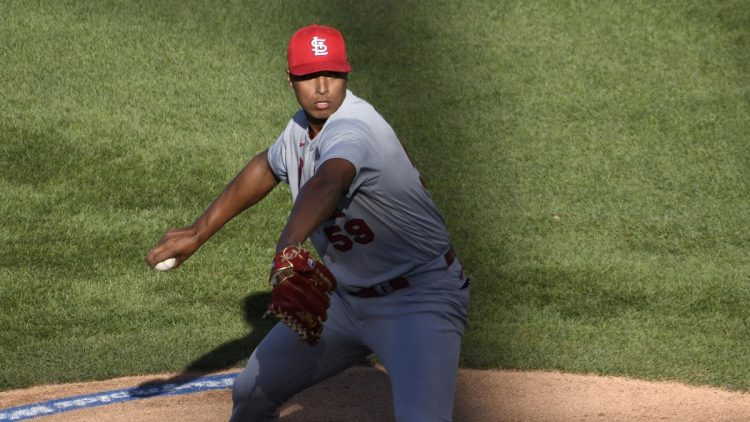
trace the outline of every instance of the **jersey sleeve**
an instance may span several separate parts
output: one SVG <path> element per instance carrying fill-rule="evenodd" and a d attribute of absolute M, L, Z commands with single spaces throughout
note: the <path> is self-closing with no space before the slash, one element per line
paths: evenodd
<path fill-rule="evenodd" d="M 340 158 L 349 161 L 355 168 L 356 174 L 349 191 L 353 192 L 361 185 L 370 181 L 376 176 L 377 172 L 371 171 L 379 168 L 379 155 L 368 140 L 372 137 L 366 133 L 366 128 L 361 127 L 356 121 L 337 120 L 334 127 L 329 128 L 329 135 L 321 145 L 319 164 L 333 158 Z"/>
<path fill-rule="evenodd" d="M 284 140 L 284 133 L 282 133 L 268 150 L 267 157 L 270 168 L 278 180 L 288 184 L 288 172 L 286 167 L 286 163 L 284 159 L 286 155 L 286 150 L 288 146 Z"/>
<path fill-rule="evenodd" d="M 306 120 L 304 112 L 301 108 L 289 121 L 285 129 L 268 149 L 268 161 L 272 171 L 279 181 L 289 184 L 289 179 L 290 171 L 297 172 L 297 155 L 295 142 L 306 133 Z"/>

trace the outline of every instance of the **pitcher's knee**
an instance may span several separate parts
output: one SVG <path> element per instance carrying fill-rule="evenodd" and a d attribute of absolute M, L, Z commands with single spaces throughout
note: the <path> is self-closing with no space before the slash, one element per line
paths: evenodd
<path fill-rule="evenodd" d="M 232 389 L 232 396 L 233 404 L 230 422 L 263 421 L 272 422 L 278 420 L 280 404 L 268 397 L 254 377 L 248 377 L 246 373 L 241 373 L 236 379 Z"/>

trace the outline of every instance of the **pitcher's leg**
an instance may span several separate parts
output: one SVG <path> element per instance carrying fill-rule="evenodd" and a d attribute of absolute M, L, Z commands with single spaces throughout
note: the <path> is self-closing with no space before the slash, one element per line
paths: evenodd
<path fill-rule="evenodd" d="M 425 312 L 377 322 L 374 326 L 368 326 L 368 343 L 385 367 L 391 379 L 395 417 L 397 422 L 427 422 L 452 421 L 455 388 L 463 330 L 456 328 L 456 324 L 448 321 L 445 316 L 435 312 Z"/>
<path fill-rule="evenodd" d="M 331 311 L 319 343 L 313 346 L 301 340 L 297 334 L 283 323 L 277 324 L 262 341 L 251 355 L 246 366 L 236 379 L 232 390 L 233 408 L 230 421 L 276 421 L 282 405 L 295 394 L 363 360 L 371 351 L 358 342 L 356 335 L 346 329 L 346 324 L 341 321 L 344 317 L 336 310 L 339 304 L 333 299 Z"/>

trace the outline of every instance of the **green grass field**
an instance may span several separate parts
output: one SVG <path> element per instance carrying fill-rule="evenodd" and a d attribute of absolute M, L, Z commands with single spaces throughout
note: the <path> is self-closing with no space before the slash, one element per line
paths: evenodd
<path fill-rule="evenodd" d="M 422 173 L 448 223 L 459 255 L 473 278 L 471 320 L 464 344 L 463 367 L 543 369 L 684 381 L 750 391 L 750 71 L 750 1 L 704 1 L 341 1 L 227 2 L 191 1 L 6 1 L 0 8 L 0 285 L 0 391 L 32 385 L 196 368 L 211 369 L 239 366 L 270 324 L 259 318 L 269 297 L 265 279 L 273 248 L 291 205 L 284 187 L 228 225 L 177 272 L 159 273 L 148 270 L 142 259 L 167 228 L 191 224 L 248 159 L 274 141 L 297 106 L 284 78 L 286 43 L 294 29 L 315 22 L 339 27 L 347 38 L 352 65 L 351 90 L 373 103 L 396 129 Z"/>

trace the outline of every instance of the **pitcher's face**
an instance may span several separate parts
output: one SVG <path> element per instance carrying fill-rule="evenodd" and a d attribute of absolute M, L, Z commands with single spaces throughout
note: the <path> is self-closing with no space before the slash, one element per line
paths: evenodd
<path fill-rule="evenodd" d="M 346 95 L 347 83 L 347 73 L 324 71 L 301 76 L 288 74 L 288 80 L 295 93 L 298 102 L 305 112 L 311 125 L 320 125 L 321 127 L 330 116 L 337 111 L 343 102 Z"/>

